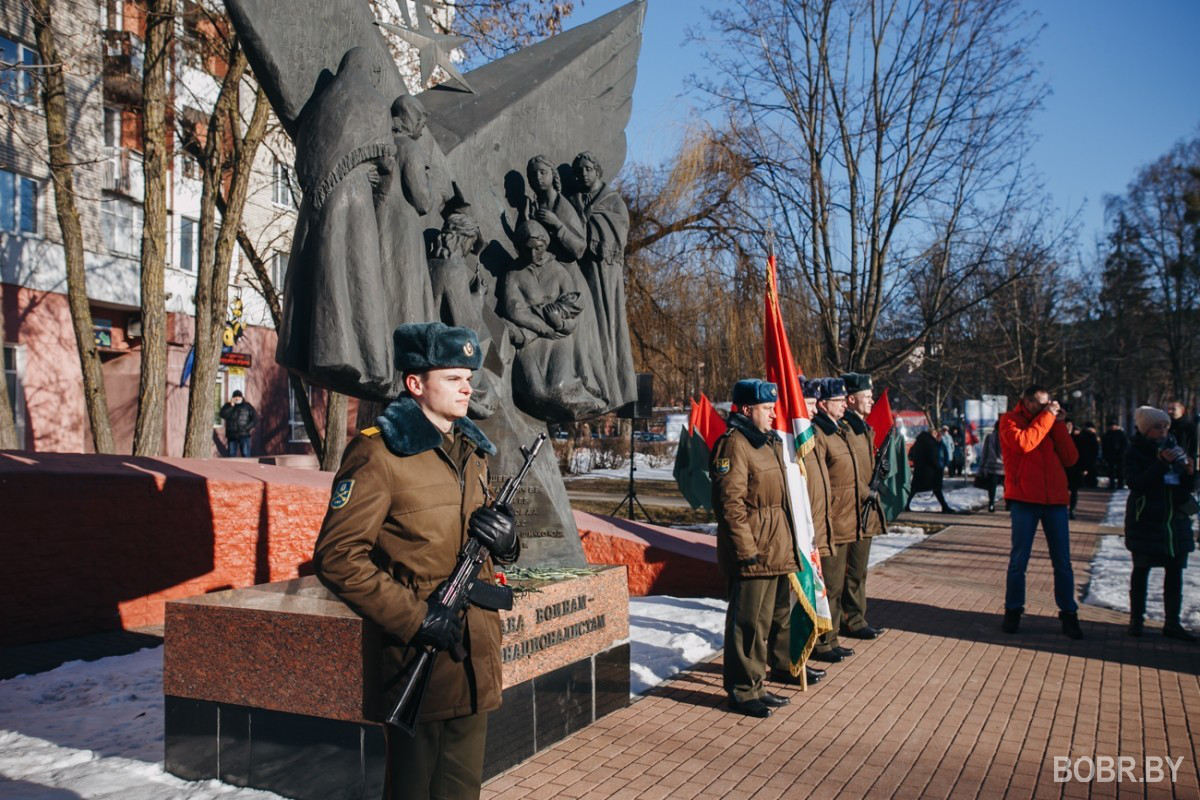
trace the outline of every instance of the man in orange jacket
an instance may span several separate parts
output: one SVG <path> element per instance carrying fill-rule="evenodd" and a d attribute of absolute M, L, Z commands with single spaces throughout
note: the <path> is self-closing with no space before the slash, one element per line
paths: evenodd
<path fill-rule="evenodd" d="M 1065 470 L 1077 461 L 1078 454 L 1062 419 L 1064 412 L 1043 386 L 1034 385 L 1025 390 L 1016 408 L 1002 416 L 998 424 L 1005 471 L 1005 499 L 1011 502 L 1012 546 L 1008 568 L 1003 632 L 1017 633 L 1025 599 L 1025 575 L 1038 523 L 1042 523 L 1054 571 L 1054 591 L 1064 634 L 1073 639 L 1082 639 L 1074 593 L 1074 577 L 1070 559 L 1068 511 L 1069 492 Z"/>

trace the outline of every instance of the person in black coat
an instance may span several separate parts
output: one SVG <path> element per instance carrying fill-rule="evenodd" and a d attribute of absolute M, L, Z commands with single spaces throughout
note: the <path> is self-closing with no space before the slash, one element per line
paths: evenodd
<path fill-rule="evenodd" d="M 253 406 L 246 400 L 240 390 L 235 390 L 231 396 L 231 401 L 224 404 L 218 413 L 225 422 L 225 431 L 230 457 L 250 457 L 252 433 L 257 421 L 257 413 Z"/>
<path fill-rule="evenodd" d="M 1130 489 L 1125 518 L 1125 543 L 1133 558 L 1130 588 L 1130 636 L 1142 636 L 1149 570 L 1156 567 L 1164 568 L 1164 636 L 1190 642 L 1197 639 L 1181 625 L 1182 595 L 1182 572 L 1187 564 L 1188 553 L 1194 549 L 1193 532 L 1193 515 L 1198 511 L 1192 493 L 1197 483 L 1195 464 L 1169 434 L 1170 417 L 1159 409 L 1143 406 L 1135 412 L 1136 433 L 1124 456 L 1124 473 Z"/>
<path fill-rule="evenodd" d="M 919 434 L 911 448 L 908 456 L 913 468 L 912 489 L 909 500 L 909 506 L 913 496 L 920 492 L 931 491 L 941 505 L 942 513 L 955 513 L 946 500 L 943 493 L 943 463 L 939 456 L 939 441 L 927 429 Z"/>
<path fill-rule="evenodd" d="M 1129 439 L 1115 418 L 1108 420 L 1108 428 L 1101 440 L 1101 454 L 1107 468 L 1107 474 L 1110 480 L 1109 485 L 1110 491 L 1123 487 L 1123 473 L 1122 469 L 1124 454 L 1129 445 Z"/>
<path fill-rule="evenodd" d="M 1166 410 L 1171 419 L 1170 434 L 1176 441 L 1179 447 L 1183 449 L 1186 456 L 1195 462 L 1197 457 L 1198 431 L 1196 423 L 1187 416 L 1185 406 L 1180 401 L 1172 401 L 1167 404 Z"/>

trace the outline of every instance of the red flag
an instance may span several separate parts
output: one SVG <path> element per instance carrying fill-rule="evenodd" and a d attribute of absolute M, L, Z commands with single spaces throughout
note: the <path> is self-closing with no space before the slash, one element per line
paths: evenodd
<path fill-rule="evenodd" d="M 867 416 L 865 421 L 874 430 L 874 447 L 878 450 L 881 446 L 894 425 L 895 417 L 892 411 L 888 397 L 888 390 L 884 389 L 880 397 L 876 400 L 871 412 Z"/>
<path fill-rule="evenodd" d="M 699 433 L 711 451 L 719 437 L 725 432 L 727 425 L 717 412 L 705 394 L 701 393 L 700 402 L 692 401 L 692 408 L 689 423 L 689 431 Z"/>
<path fill-rule="evenodd" d="M 801 389 L 795 360 L 791 352 L 778 302 L 778 295 L 775 257 L 772 253 L 768 259 L 768 285 L 766 295 L 765 323 L 766 379 L 778 386 L 779 398 L 776 404 L 775 429 L 796 436 L 798 448 L 811 440 L 808 423 L 809 417 Z"/>

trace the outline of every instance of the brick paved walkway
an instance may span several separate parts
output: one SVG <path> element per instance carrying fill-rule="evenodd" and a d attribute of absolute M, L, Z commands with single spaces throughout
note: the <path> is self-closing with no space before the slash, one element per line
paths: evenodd
<path fill-rule="evenodd" d="M 1080 608 L 1086 639 L 1074 643 L 1061 635 L 1052 596 L 1052 575 L 1043 539 L 1035 546 L 1028 577 L 1028 607 L 1018 636 L 999 632 L 1009 539 L 1007 514 L 986 512 L 954 519 L 956 524 L 870 572 L 871 623 L 890 630 L 875 642 L 853 642 L 857 655 L 828 669 L 828 679 L 810 690 L 772 689 L 790 696 L 793 704 L 766 720 L 753 720 L 724 711 L 720 656 L 681 674 L 622 711 L 609 716 L 490 782 L 483 791 L 487 798 L 677 798 L 1156 797 L 1200 798 L 1197 776 L 1200 720 L 1200 648 L 1164 639 L 1153 624 L 1141 640 L 1125 636 L 1126 615 L 1086 606 Z M 1132 777 L 1143 778 L 1146 757 L 1182 758 L 1177 783 L 1106 783 L 1054 782 L 1054 756 L 1130 756 L 1137 760 Z M 1081 497 L 1079 520 L 1071 524 L 1076 584 L 1085 586 L 1108 494 L 1094 491 Z M 933 513 L 912 518 L 944 522 L 947 518 Z"/>

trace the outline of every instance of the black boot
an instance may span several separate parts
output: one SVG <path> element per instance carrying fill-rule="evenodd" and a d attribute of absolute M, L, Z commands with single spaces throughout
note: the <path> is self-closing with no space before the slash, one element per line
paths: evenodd
<path fill-rule="evenodd" d="M 1197 637 L 1185 629 L 1178 623 L 1169 623 L 1164 625 L 1163 630 L 1163 636 L 1185 642 L 1197 642 Z"/>
<path fill-rule="evenodd" d="M 1059 617 L 1062 622 L 1063 633 L 1069 638 L 1078 640 L 1083 638 L 1083 634 L 1079 624 L 1077 613 L 1069 612 L 1060 612 Z"/>
<path fill-rule="evenodd" d="M 1006 609 L 1004 615 L 1002 626 L 1002 631 L 1009 634 L 1013 634 L 1018 632 L 1022 609 Z"/>
<path fill-rule="evenodd" d="M 1132 637 L 1142 637 L 1144 630 L 1144 619 L 1140 616 L 1131 616 L 1127 634 Z"/>

